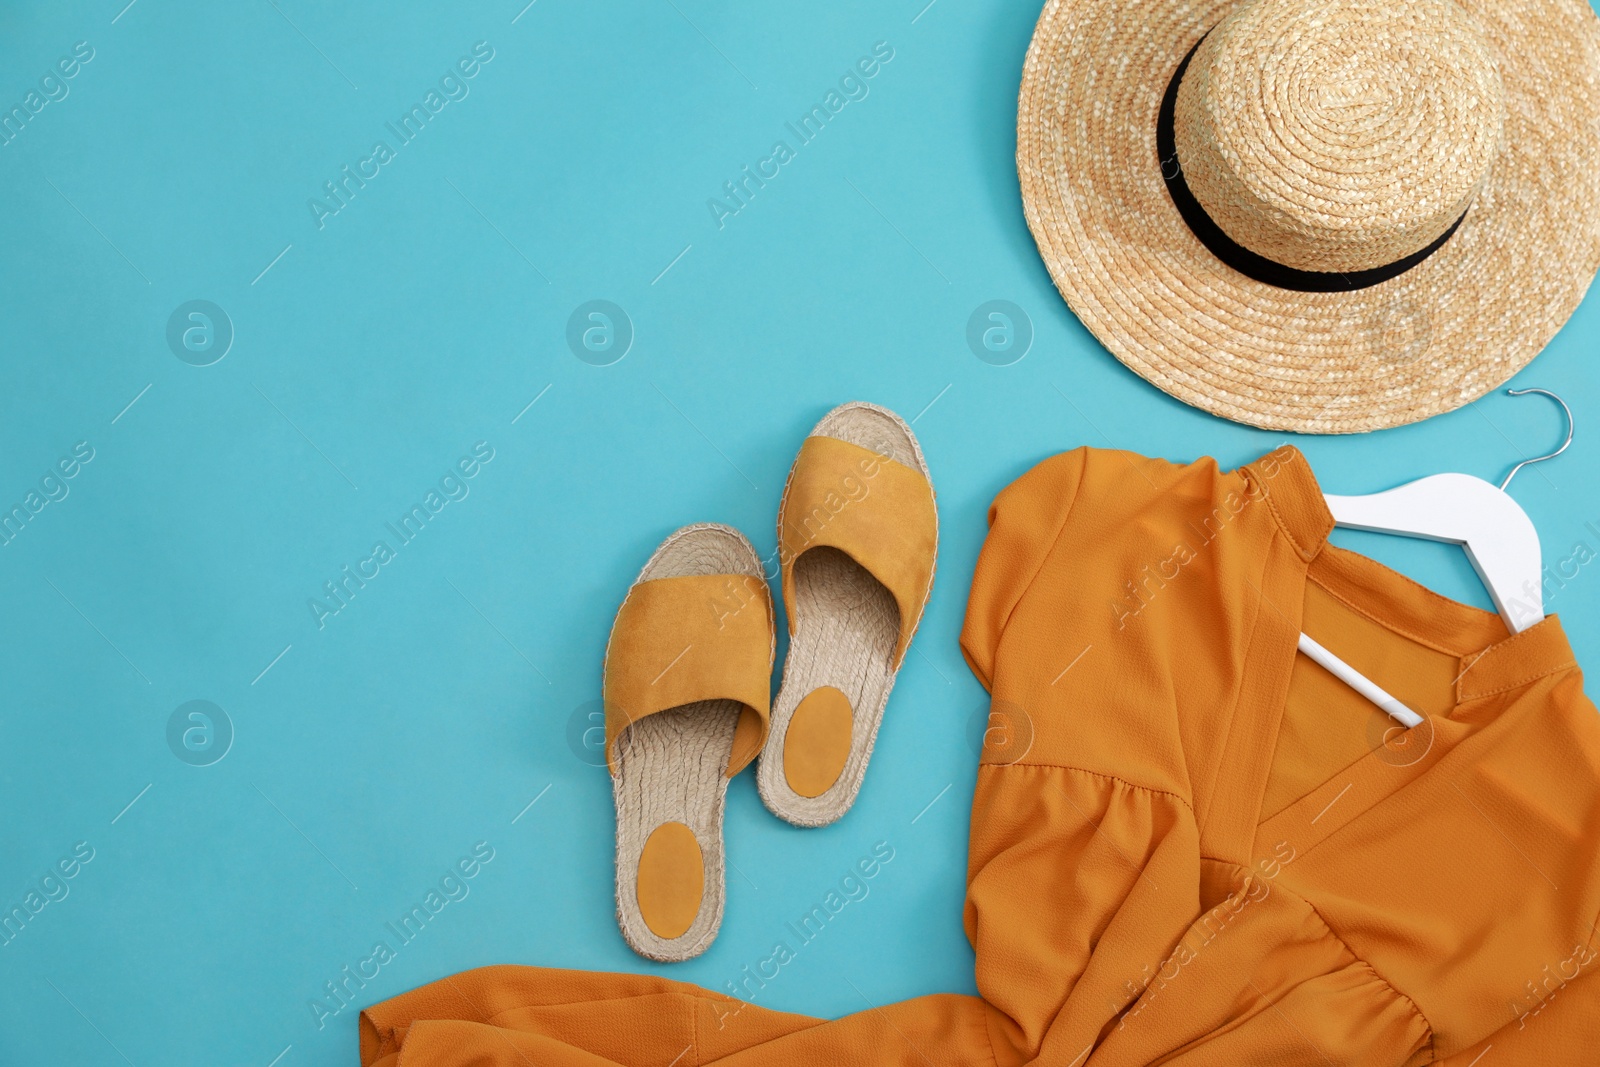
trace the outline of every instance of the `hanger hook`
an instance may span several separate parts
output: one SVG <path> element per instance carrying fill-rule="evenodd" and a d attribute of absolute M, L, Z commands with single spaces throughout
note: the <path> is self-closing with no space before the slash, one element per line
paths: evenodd
<path fill-rule="evenodd" d="M 1507 389 L 1507 395 L 1515 396 L 1536 393 L 1550 397 L 1558 404 L 1566 415 L 1567 431 L 1565 439 L 1559 447 L 1546 455 L 1525 459 L 1514 466 L 1507 475 L 1500 487 L 1502 491 L 1506 490 L 1514 477 L 1523 467 L 1550 459 L 1559 455 L 1569 447 L 1573 439 L 1575 426 L 1572 412 L 1564 400 L 1552 391 L 1542 388 L 1530 387 L 1521 389 Z"/>

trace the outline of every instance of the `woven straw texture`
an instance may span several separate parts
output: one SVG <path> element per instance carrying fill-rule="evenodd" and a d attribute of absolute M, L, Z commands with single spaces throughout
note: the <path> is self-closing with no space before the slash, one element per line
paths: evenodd
<path fill-rule="evenodd" d="M 1600 25 L 1585 1 L 1393 0 L 1180 0 L 1154 5 L 1126 0 L 1050 0 L 1041 16 L 1025 62 L 1018 112 L 1018 169 L 1027 220 L 1055 283 L 1078 317 L 1121 361 L 1172 396 L 1223 417 L 1266 428 L 1316 433 L 1362 432 L 1416 421 L 1462 406 L 1510 378 L 1542 349 L 1579 304 L 1600 262 Z M 1157 150 L 1157 113 L 1173 73 L 1202 37 L 1180 91 L 1174 128 L 1185 178 L 1199 203 L 1236 243 L 1287 266 L 1314 271 L 1361 270 L 1393 261 L 1428 245 L 1466 212 L 1458 230 L 1425 261 L 1389 281 L 1351 292 L 1300 292 L 1248 278 L 1220 262 L 1188 229 L 1165 186 Z"/>
<path fill-rule="evenodd" d="M 716 937 L 725 909 L 725 846 L 723 828 L 728 763 L 742 706 L 732 700 L 706 700 L 649 715 L 629 725 L 617 739 L 617 771 L 612 780 L 616 815 L 616 899 L 619 928 L 630 947 L 641 956 L 664 962 L 686 961 L 705 951 Z M 704 891 L 700 909 L 689 929 L 675 939 L 657 937 L 642 915 L 637 894 L 641 853 L 653 830 L 670 820 L 690 827 L 702 851 Z M 684 527 L 668 537 L 648 560 L 635 584 L 653 579 L 690 575 L 745 574 L 762 577 L 762 562 L 746 538 L 729 526 L 706 523 Z"/>

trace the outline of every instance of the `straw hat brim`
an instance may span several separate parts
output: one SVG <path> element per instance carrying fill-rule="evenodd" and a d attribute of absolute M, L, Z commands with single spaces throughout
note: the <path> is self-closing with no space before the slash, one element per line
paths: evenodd
<path fill-rule="evenodd" d="M 1462 406 L 1504 382 L 1536 356 L 1577 308 L 1600 264 L 1600 24 L 1586 0 L 1462 0 L 1481 25 L 1505 87 L 1504 143 L 1462 224 L 1441 249 L 1400 276 L 1356 292 L 1299 292 L 1256 281 L 1223 264 L 1188 229 L 1166 189 L 1156 151 L 1158 109 L 1173 73 L 1190 49 L 1234 6 L 1233 0 L 1049 0 L 1027 53 L 1019 100 L 1017 161 L 1026 218 L 1056 286 L 1085 326 L 1123 363 L 1174 397 L 1225 418 L 1261 427 L 1312 433 L 1358 433 L 1416 421 Z"/>

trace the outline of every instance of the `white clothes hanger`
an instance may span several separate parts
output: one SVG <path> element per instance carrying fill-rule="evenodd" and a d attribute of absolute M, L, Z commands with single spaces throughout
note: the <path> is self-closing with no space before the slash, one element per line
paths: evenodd
<path fill-rule="evenodd" d="M 1326 501 L 1337 526 L 1434 540 L 1462 545 L 1511 633 L 1518 633 L 1543 620 L 1542 557 L 1537 531 L 1528 515 L 1505 490 L 1522 467 L 1559 456 L 1571 444 L 1575 426 L 1570 407 L 1553 392 L 1541 388 L 1509 389 L 1508 395 L 1543 394 L 1554 400 L 1567 416 L 1567 437 L 1552 453 L 1518 462 L 1498 487 L 1472 475 L 1451 472 L 1432 475 L 1386 491 L 1361 496 L 1326 495 Z M 1302 632 L 1299 649 L 1409 728 L 1421 724 L 1421 717 Z"/>

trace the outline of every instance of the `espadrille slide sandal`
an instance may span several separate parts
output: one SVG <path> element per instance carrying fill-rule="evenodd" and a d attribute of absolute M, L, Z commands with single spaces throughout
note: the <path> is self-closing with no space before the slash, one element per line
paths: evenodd
<path fill-rule="evenodd" d="M 723 812 L 727 782 L 758 755 L 767 735 L 774 634 L 773 609 L 759 557 L 743 535 L 725 525 L 703 524 L 684 527 L 668 537 L 649 559 L 620 607 L 605 654 L 604 681 L 607 761 L 612 774 L 617 823 L 616 891 L 619 928 L 629 945 L 642 956 L 665 962 L 687 960 L 706 950 L 718 931 L 724 910 Z"/>
<path fill-rule="evenodd" d="M 763 802 L 774 813 L 799 826 L 823 826 L 843 816 L 858 795 L 889 695 L 932 588 L 937 544 L 937 514 L 928 469 L 916 439 L 903 419 L 883 408 L 856 401 L 831 410 L 807 437 L 791 470 L 779 510 L 778 535 L 784 605 L 789 627 L 789 645 L 769 736 L 757 772 Z"/>

